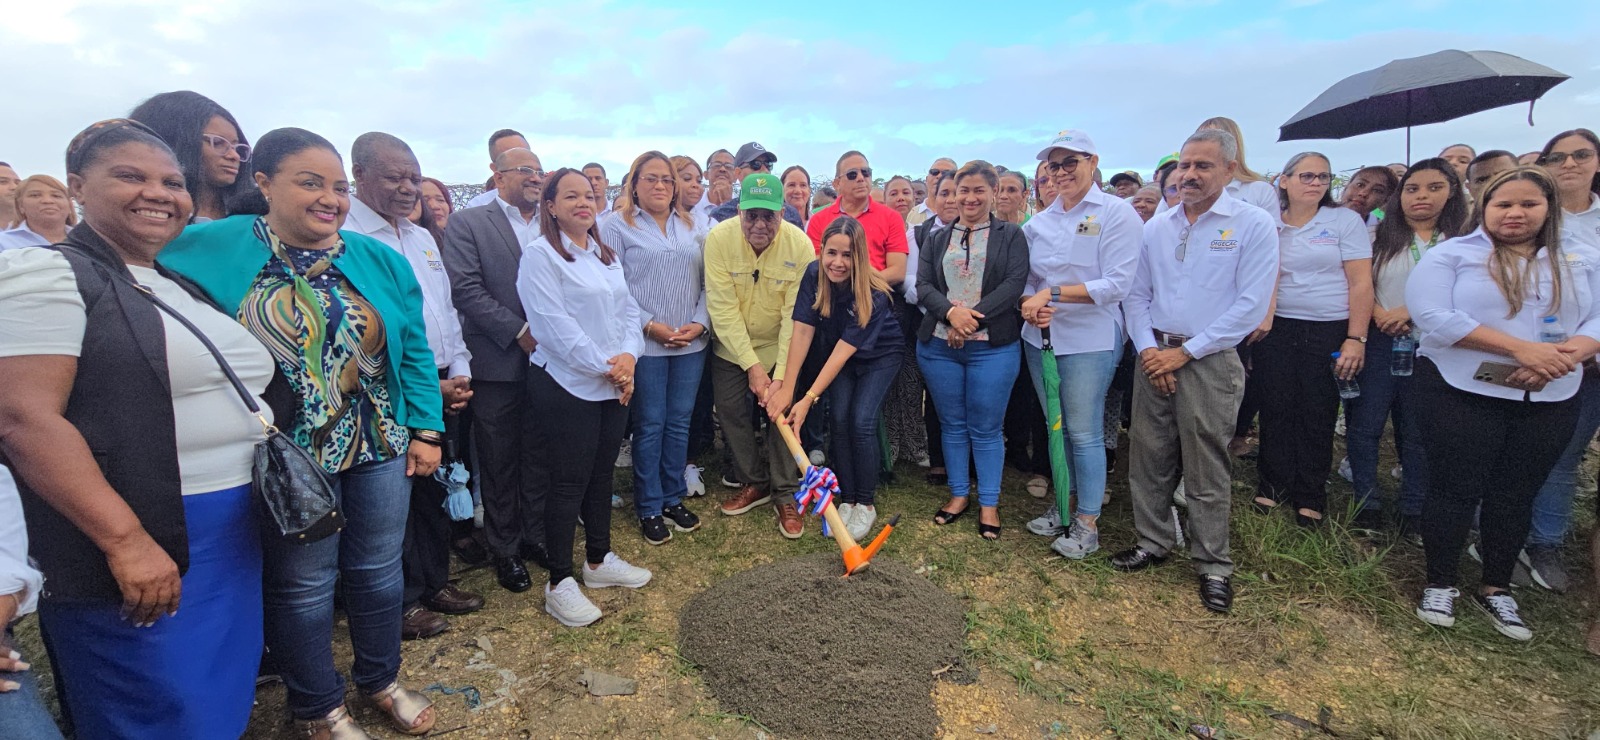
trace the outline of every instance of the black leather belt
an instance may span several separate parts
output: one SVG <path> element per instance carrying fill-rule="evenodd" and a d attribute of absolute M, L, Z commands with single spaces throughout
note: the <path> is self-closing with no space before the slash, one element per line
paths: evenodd
<path fill-rule="evenodd" d="M 1158 329 L 1152 329 L 1153 333 L 1155 337 L 1157 345 L 1165 349 L 1173 349 L 1180 348 L 1193 337 L 1188 336 L 1164 332 Z"/>

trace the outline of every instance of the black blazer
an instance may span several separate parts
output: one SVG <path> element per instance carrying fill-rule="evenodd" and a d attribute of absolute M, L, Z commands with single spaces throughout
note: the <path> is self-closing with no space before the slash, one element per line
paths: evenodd
<path fill-rule="evenodd" d="M 515 339 L 526 323 L 524 309 L 515 285 L 523 247 L 518 241 L 498 199 L 488 204 L 455 212 L 449 218 L 442 246 L 443 262 L 450 280 L 453 302 L 462 320 L 464 339 L 472 357 L 471 367 L 475 381 L 522 381 L 530 359 Z"/>
<path fill-rule="evenodd" d="M 1019 306 L 1030 269 L 1029 245 L 1020 226 L 992 217 L 982 284 L 982 297 L 974 310 L 985 315 L 978 325 L 987 330 L 991 346 L 1005 345 L 1020 339 L 1021 318 Z M 938 323 L 948 323 L 943 319 L 953 306 L 947 296 L 949 288 L 942 265 L 943 258 L 951 244 L 954 226 L 946 226 L 930 234 L 920 248 L 917 281 L 918 302 L 926 311 L 917 334 L 919 341 L 929 341 Z"/>

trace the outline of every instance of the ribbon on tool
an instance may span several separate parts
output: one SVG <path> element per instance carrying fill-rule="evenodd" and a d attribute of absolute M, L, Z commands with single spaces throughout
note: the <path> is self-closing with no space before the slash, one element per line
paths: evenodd
<path fill-rule="evenodd" d="M 794 497 L 799 511 L 803 514 L 809 505 L 813 514 L 820 515 L 832 501 L 835 494 L 839 492 L 838 478 L 830 468 L 812 466 L 808 469 Z M 824 536 L 831 535 L 825 517 L 822 524 Z"/>

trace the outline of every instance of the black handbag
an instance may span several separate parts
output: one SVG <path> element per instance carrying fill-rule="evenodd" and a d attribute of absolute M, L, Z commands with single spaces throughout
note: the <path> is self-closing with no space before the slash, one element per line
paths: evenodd
<path fill-rule="evenodd" d="M 150 288 L 116 275 L 136 288 L 158 308 L 174 318 L 197 337 L 214 358 L 244 404 L 265 428 L 266 438 L 254 447 L 252 482 L 275 526 L 275 534 L 287 540 L 307 544 L 321 540 L 344 529 L 345 522 L 328 475 L 312 455 L 264 419 L 258 403 L 217 348 L 200 329 L 157 296 Z"/>

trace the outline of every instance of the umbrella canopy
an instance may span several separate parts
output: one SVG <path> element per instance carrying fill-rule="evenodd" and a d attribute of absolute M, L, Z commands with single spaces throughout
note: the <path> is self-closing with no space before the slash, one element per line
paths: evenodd
<path fill-rule="evenodd" d="M 1065 450 L 1059 372 L 1048 326 L 1041 329 L 1043 360 L 1041 364 L 1042 385 L 1045 391 L 1045 415 L 1047 426 L 1047 442 L 1057 505 L 1063 527 L 1072 520 L 1073 512 L 1070 500 L 1071 477 L 1070 466 Z"/>
<path fill-rule="evenodd" d="M 1534 100 L 1570 77 L 1550 68 L 1502 52 L 1446 50 L 1423 56 L 1398 60 L 1346 78 L 1329 88 L 1280 127 L 1279 141 L 1310 139 L 1342 139 L 1357 135 L 1445 121 L 1497 107 Z"/>

